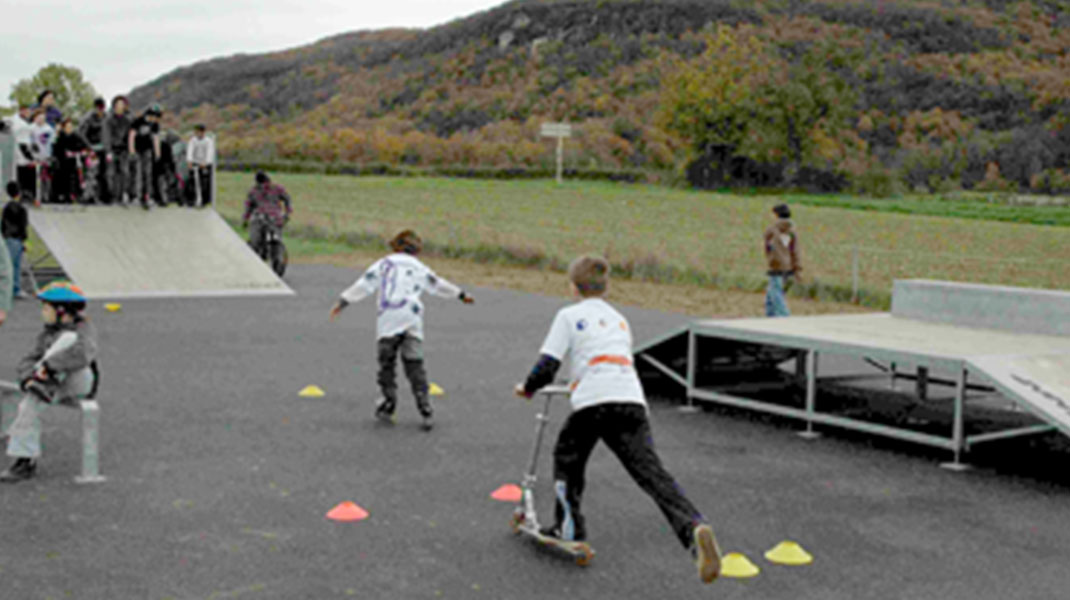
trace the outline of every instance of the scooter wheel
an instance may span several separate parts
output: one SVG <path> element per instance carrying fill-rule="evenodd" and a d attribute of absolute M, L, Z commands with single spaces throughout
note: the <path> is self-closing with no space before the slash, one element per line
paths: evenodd
<path fill-rule="evenodd" d="M 510 522 L 510 526 L 514 534 L 520 534 L 520 526 L 524 520 L 524 516 L 522 512 L 515 512 L 511 515 Z"/>
<path fill-rule="evenodd" d="M 594 552 L 589 548 L 584 548 L 576 558 L 576 563 L 578 566 L 585 567 L 589 565 L 594 556 Z"/>

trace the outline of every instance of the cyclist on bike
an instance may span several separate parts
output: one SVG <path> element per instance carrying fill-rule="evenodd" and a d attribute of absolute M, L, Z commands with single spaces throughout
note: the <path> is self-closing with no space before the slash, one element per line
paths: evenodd
<path fill-rule="evenodd" d="M 249 245 L 257 252 L 264 238 L 266 226 L 274 226 L 281 232 L 292 212 L 290 197 L 283 186 L 272 182 L 267 174 L 263 172 L 258 172 L 255 177 L 256 183 L 248 194 L 242 221 L 243 228 L 250 227 Z"/>

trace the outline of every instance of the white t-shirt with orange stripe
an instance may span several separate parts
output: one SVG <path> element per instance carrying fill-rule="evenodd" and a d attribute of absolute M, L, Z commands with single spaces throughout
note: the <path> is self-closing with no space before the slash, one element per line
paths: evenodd
<path fill-rule="evenodd" d="M 632 361 L 632 334 L 626 319 L 608 303 L 600 298 L 588 298 L 560 310 L 557 314 L 540 352 L 563 362 L 568 356 L 571 364 L 571 402 L 574 411 L 600 404 L 615 402 L 646 404 L 642 387 Z"/>

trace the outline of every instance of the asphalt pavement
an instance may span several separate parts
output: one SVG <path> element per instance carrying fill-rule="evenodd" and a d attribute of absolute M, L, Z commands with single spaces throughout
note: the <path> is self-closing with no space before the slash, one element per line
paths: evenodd
<path fill-rule="evenodd" d="M 724 550 L 743 553 L 762 570 L 758 577 L 703 584 L 661 515 L 603 446 L 590 460 L 585 504 L 591 543 L 599 554 L 585 569 L 514 538 L 507 524 L 512 507 L 488 498 L 503 483 L 518 483 L 533 439 L 535 406 L 511 396 L 512 385 L 526 376 L 561 298 L 474 288 L 475 306 L 429 297 L 425 348 L 430 379 L 446 391 L 435 399 L 437 428 L 425 434 L 403 378 L 397 425 L 388 427 L 372 419 L 375 386 L 374 302 L 353 305 L 336 324 L 327 323 L 327 309 L 358 272 L 329 266 L 295 266 L 286 277 L 297 297 L 126 301 L 115 314 L 94 303 L 90 310 L 101 337 L 101 484 L 79 486 L 80 430 L 77 412 L 57 408 L 45 415 L 45 453 L 36 480 L 0 488 L 0 599 L 83 599 L 582 598 L 940 599 L 1045 599 L 1070 597 L 1070 478 L 1062 468 L 1017 470 L 1005 460 L 961 474 L 940 470 L 938 453 L 846 434 L 808 442 L 792 434 L 796 424 L 727 409 L 685 414 L 670 400 L 651 403 L 655 440 L 666 466 L 713 524 Z M 7 379 L 40 328 L 36 301 L 20 302 L 0 332 L 0 377 Z M 688 322 L 687 316 L 624 307 L 639 341 Z M 763 553 L 785 539 L 798 542 L 816 558 L 810 566 L 788 567 L 767 562 Z M 327 511 L 348 500 L 370 513 L 362 522 L 340 523 L 325 518 Z M 550 514 L 549 455 L 543 462 L 540 508 Z M 1029 452 L 1029 460 L 1066 464 L 1070 452 Z M 307 384 L 325 389 L 322 399 L 297 396 Z M 554 406 L 551 436 L 568 409 Z"/>

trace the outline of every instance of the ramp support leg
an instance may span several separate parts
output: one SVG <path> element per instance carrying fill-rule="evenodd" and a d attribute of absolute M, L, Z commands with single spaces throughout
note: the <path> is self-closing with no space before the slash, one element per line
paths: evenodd
<path fill-rule="evenodd" d="M 969 469 L 969 466 L 961 462 L 961 455 L 965 448 L 964 423 L 964 415 L 967 378 L 967 372 L 964 366 L 960 366 L 957 376 L 954 409 L 953 432 L 954 458 L 952 462 L 941 464 L 941 467 L 953 471 L 959 472 Z"/>
<path fill-rule="evenodd" d="M 889 371 L 890 375 L 890 390 L 895 391 L 897 387 L 897 377 L 898 375 L 896 362 L 891 362 Z"/>
<path fill-rule="evenodd" d="M 915 388 L 916 388 L 916 394 L 920 401 L 926 401 L 928 398 L 929 368 L 925 367 L 917 367 L 917 376 Z"/>
<path fill-rule="evenodd" d="M 806 396 L 806 403 L 807 425 L 806 430 L 798 433 L 799 436 L 805 439 L 817 439 L 821 434 L 813 430 L 813 420 L 816 410 L 817 371 L 818 353 L 816 350 L 809 350 L 805 356 Z M 799 358 L 802 359 L 803 355 L 800 353 Z"/>
<path fill-rule="evenodd" d="M 98 403 L 94 400 L 85 400 L 80 403 L 82 416 L 83 434 L 83 458 L 81 475 L 75 478 L 77 483 L 96 483 L 106 480 L 99 473 L 99 418 L 100 412 Z"/>
<path fill-rule="evenodd" d="M 688 335 L 687 368 L 686 377 L 687 381 L 686 392 L 686 404 L 679 408 L 680 412 L 691 413 L 697 412 L 697 408 L 693 402 L 693 392 L 695 388 L 696 375 L 697 347 L 697 341 L 695 332 L 693 328 L 688 328 Z"/>

